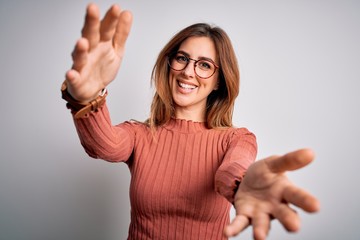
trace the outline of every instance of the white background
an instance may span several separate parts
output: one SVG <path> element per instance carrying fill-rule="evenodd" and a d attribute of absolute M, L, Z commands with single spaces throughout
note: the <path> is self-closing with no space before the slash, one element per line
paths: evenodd
<path fill-rule="evenodd" d="M 258 159 L 274 154 L 281 154 L 303 147 L 311 147 L 316 153 L 316 161 L 306 168 L 288 175 L 292 180 L 317 196 L 321 202 L 321 211 L 316 214 L 307 214 L 299 211 L 302 219 L 302 230 L 296 234 L 286 233 L 277 221 L 273 221 L 269 239 L 360 239 L 359 149 L 360 121 L 360 2 L 355 0 L 259 1 L 226 0 L 222 1 L 144 1 L 124 0 L 118 4 L 134 12 L 134 21 L 132 31 L 128 41 L 125 59 L 116 81 L 109 86 L 108 102 L 113 122 L 117 123 L 130 119 L 144 120 L 148 116 L 150 103 L 153 91 L 150 86 L 150 74 L 158 52 L 175 32 L 192 23 L 203 21 L 216 24 L 227 31 L 232 40 L 238 56 L 241 70 L 241 89 L 234 115 L 234 123 L 238 126 L 245 126 L 257 135 L 259 147 Z M 0 42 L 1 112 L 0 211 L 0 239 L 13 240 L 101 239 L 105 240 L 126 239 L 130 213 L 128 195 L 129 173 L 125 164 L 111 164 L 104 161 L 91 159 L 85 154 L 80 144 L 70 115 L 60 95 L 60 86 L 71 63 L 70 55 L 75 41 L 79 38 L 87 2 L 66 0 L 50 1 L 0 0 Z M 98 1 L 102 14 L 114 1 Z M 250 229 L 235 239 L 251 239 Z"/>

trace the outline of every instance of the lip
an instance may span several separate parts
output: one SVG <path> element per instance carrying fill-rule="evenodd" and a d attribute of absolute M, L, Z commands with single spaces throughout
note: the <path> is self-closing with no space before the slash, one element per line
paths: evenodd
<path fill-rule="evenodd" d="M 177 85 L 177 88 L 179 92 L 184 93 L 190 93 L 194 91 L 194 90 L 198 88 L 199 87 L 195 84 L 189 82 L 178 80 L 176 81 Z M 185 84 L 188 87 L 184 87 Z M 182 85 L 184 86 L 181 86 Z"/>

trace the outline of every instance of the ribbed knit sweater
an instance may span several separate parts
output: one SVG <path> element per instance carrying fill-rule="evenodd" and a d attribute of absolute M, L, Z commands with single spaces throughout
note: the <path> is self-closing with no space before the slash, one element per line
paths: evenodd
<path fill-rule="evenodd" d="M 140 122 L 129 121 L 116 125 L 111 124 L 110 116 L 106 105 L 95 113 L 91 113 L 88 118 L 74 120 L 81 143 L 86 151 L 91 157 L 113 162 L 125 162 L 129 167 L 131 174 L 130 192 L 131 214 L 131 220 L 127 239 L 133 240 L 176 239 L 183 240 L 200 239 L 213 240 L 226 239 L 223 234 L 224 227 L 230 222 L 229 210 L 237 187 L 249 166 L 256 159 L 257 147 L 255 136 L 245 128 L 208 129 L 205 123 L 178 119 L 172 119 L 152 134 L 148 126 Z"/>

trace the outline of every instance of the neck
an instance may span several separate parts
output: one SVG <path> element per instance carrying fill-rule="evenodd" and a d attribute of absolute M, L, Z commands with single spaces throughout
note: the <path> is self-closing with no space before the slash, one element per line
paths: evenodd
<path fill-rule="evenodd" d="M 204 122 L 206 121 L 205 116 L 205 111 L 201 111 L 188 109 L 180 108 L 176 108 L 175 111 L 175 118 L 179 119 L 190 120 L 196 122 Z"/>

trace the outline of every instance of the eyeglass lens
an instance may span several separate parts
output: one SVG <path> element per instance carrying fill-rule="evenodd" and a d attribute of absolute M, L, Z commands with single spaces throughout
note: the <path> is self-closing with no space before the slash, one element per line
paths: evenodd
<path fill-rule="evenodd" d="M 210 61 L 202 59 L 197 60 L 193 59 L 190 58 L 183 54 L 179 53 L 173 57 L 169 59 L 169 64 L 172 69 L 177 71 L 181 71 L 185 69 L 192 59 L 193 62 L 194 60 L 194 67 L 196 75 L 200 77 L 201 78 L 208 78 L 212 76 L 216 70 L 215 64 Z"/>

